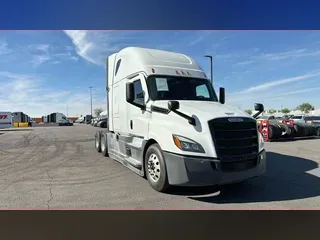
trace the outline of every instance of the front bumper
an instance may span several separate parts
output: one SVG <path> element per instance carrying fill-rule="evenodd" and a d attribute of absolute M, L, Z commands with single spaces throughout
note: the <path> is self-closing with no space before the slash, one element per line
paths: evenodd
<path fill-rule="evenodd" d="M 253 167 L 247 170 L 239 171 L 228 171 L 222 170 L 221 164 L 221 160 L 215 160 L 197 157 L 184 156 L 168 152 L 164 152 L 164 155 L 167 169 L 168 179 L 170 185 L 186 186 L 207 186 L 229 184 L 229 183 L 240 182 L 244 180 L 259 176 L 265 173 L 266 169 L 266 154 L 265 149 L 259 153 L 257 164 Z"/>

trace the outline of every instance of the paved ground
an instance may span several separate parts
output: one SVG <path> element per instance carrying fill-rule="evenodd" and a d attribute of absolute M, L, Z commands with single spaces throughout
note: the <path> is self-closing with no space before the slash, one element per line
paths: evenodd
<path fill-rule="evenodd" d="M 244 208 L 320 208 L 320 171 L 318 167 L 320 160 L 320 140 L 303 140 L 291 142 L 271 143 L 266 144 L 269 159 L 267 173 L 262 177 L 232 187 L 192 189 L 179 188 L 170 194 L 157 193 L 149 186 L 147 181 L 116 162 L 104 157 L 95 151 L 93 137 L 96 129 L 88 125 L 76 125 L 72 127 L 41 127 L 20 131 L 0 132 L 0 208 L 36 208 L 41 209 L 74 208 L 165 208 L 178 209 L 231 208 L 235 209 Z"/>

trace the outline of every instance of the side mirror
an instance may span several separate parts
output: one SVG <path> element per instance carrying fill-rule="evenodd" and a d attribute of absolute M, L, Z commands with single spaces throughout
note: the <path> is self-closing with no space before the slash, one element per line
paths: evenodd
<path fill-rule="evenodd" d="M 219 91 L 220 89 L 219 94 L 219 102 L 222 104 L 226 103 L 225 102 L 225 88 L 220 88 Z"/>
<path fill-rule="evenodd" d="M 260 103 L 255 103 L 254 106 L 255 111 L 262 112 L 264 111 L 264 105 Z"/>
<path fill-rule="evenodd" d="M 168 108 L 170 111 L 174 111 L 179 109 L 180 105 L 178 101 L 169 101 L 168 104 Z"/>
<path fill-rule="evenodd" d="M 134 88 L 133 83 L 126 83 L 126 100 L 128 103 L 132 103 L 134 100 Z"/>

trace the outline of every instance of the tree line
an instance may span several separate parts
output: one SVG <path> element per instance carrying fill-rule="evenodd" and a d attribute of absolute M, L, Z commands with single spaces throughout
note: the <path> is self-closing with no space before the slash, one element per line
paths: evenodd
<path fill-rule="evenodd" d="M 279 111 L 283 113 L 283 114 L 287 114 L 289 113 L 293 110 L 299 110 L 306 114 L 310 112 L 311 111 L 315 110 L 315 108 L 312 104 L 308 103 L 303 103 L 294 108 L 295 109 L 284 108 L 281 110 Z M 270 109 L 267 111 L 271 114 L 272 114 L 278 111 L 274 109 Z M 252 114 L 252 110 L 250 109 L 246 109 L 245 112 L 246 112 L 250 115 Z"/>

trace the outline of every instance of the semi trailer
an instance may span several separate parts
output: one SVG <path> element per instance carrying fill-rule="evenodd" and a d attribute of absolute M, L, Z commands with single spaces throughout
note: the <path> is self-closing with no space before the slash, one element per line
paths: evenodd
<path fill-rule="evenodd" d="M 183 54 L 159 50 L 134 47 L 128 47 L 108 57 L 106 63 L 106 83 L 108 120 L 106 129 L 97 131 L 95 137 L 95 147 L 97 151 L 121 163 L 139 175 L 146 178 L 153 189 L 160 192 L 166 192 L 170 186 L 205 186 L 229 184 L 242 181 L 262 175 L 266 170 L 266 155 L 263 138 L 257 127 L 256 117 L 264 111 L 263 104 L 255 103 L 256 114 L 251 116 L 234 107 L 225 104 L 225 88 L 220 88 L 218 97 L 213 87 L 202 68 L 191 58 Z"/>
<path fill-rule="evenodd" d="M 48 122 L 53 123 L 69 122 L 67 121 L 67 117 L 62 113 L 56 112 L 54 113 L 50 113 L 52 114 L 48 115 Z"/>
<path fill-rule="evenodd" d="M 84 123 L 86 124 L 90 124 L 92 119 L 92 115 L 85 115 L 84 118 Z"/>
<path fill-rule="evenodd" d="M 10 128 L 12 127 L 13 117 L 11 112 L 0 112 L 0 129 L 6 128 Z"/>

